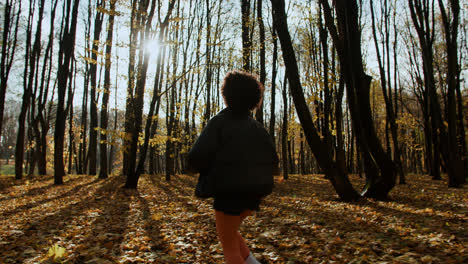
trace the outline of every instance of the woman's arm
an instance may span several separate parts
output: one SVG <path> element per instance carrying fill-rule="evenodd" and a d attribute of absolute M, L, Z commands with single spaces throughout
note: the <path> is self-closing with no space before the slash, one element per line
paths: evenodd
<path fill-rule="evenodd" d="M 201 133 L 188 154 L 187 161 L 188 167 L 188 171 L 195 170 L 199 172 L 209 169 L 214 159 L 215 154 L 217 146 L 218 130 L 219 122 L 218 118 L 214 117 L 208 123 Z"/>

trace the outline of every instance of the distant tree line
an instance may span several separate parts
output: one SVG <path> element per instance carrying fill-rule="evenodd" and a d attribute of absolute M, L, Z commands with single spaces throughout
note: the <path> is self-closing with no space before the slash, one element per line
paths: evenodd
<path fill-rule="evenodd" d="M 2 158 L 15 158 L 15 178 L 20 179 L 26 174 L 53 174 L 55 184 L 61 184 L 66 173 L 89 174 L 104 179 L 111 173 L 126 175 L 126 188 L 137 188 L 141 174 L 163 175 L 168 182 L 173 175 L 185 172 L 185 155 L 207 121 L 223 107 L 219 86 L 226 72 L 232 69 L 240 69 L 257 74 L 266 88 L 263 103 L 253 116 L 268 129 L 279 153 L 283 175 L 321 173 L 330 180 L 342 200 L 356 200 L 362 196 L 385 199 L 396 183 L 404 184 L 409 173 L 426 173 L 438 181 L 446 173 L 449 187 L 460 187 L 465 183 L 468 171 L 466 136 L 468 93 L 464 77 L 467 73 L 467 14 L 458 0 L 430 0 L 365 1 L 347 0 L 289 1 L 287 7 L 284 0 L 191 1 L 131 0 L 31 0 L 6 0 L 0 7 L 3 14 L 0 69 L 0 146 Z M 361 174 L 367 182 L 363 190 L 355 190 L 349 179 L 348 174 Z M 19 93 L 17 112 L 12 111 L 12 101 L 6 101 L 6 94 Z"/>

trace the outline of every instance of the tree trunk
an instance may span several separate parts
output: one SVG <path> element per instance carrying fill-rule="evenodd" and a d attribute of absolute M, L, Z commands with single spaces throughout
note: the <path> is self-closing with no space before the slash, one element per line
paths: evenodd
<path fill-rule="evenodd" d="M 262 0 L 258 0 L 257 3 L 257 18 L 259 26 L 260 50 L 260 81 L 264 86 L 266 78 L 265 61 L 265 33 L 262 12 L 262 5 L 263 1 Z M 263 100 L 262 100 L 259 107 L 256 111 L 256 120 L 263 124 L 264 120 L 263 115 Z"/>
<path fill-rule="evenodd" d="M 289 166 L 288 162 L 289 158 L 288 151 L 288 113 L 287 92 L 287 78 L 285 74 L 282 93 L 283 105 L 283 115 L 282 128 L 281 137 L 282 155 L 283 179 L 288 179 L 289 170 Z"/>
<path fill-rule="evenodd" d="M 94 32 L 92 45 L 91 58 L 91 64 L 89 69 L 91 89 L 90 92 L 90 121 L 89 136 L 88 159 L 88 174 L 95 175 L 97 170 L 97 150 L 98 122 L 98 115 L 97 106 L 98 102 L 97 95 L 97 70 L 100 38 L 102 27 L 104 13 L 99 10 L 105 7 L 105 0 L 97 0 L 96 5 L 96 11 L 94 25 Z"/>
<path fill-rule="evenodd" d="M 108 165 L 107 148 L 108 140 L 107 136 L 108 122 L 108 105 L 110 90 L 111 56 L 112 52 L 113 36 L 114 19 L 115 7 L 116 0 L 111 0 L 110 3 L 109 15 L 109 19 L 107 27 L 108 32 L 107 33 L 105 59 L 104 89 L 103 92 L 101 108 L 100 125 L 101 132 L 100 135 L 100 167 L 99 178 L 104 179 L 108 177 Z"/>
<path fill-rule="evenodd" d="M 284 0 L 271 0 L 274 12 L 273 19 L 280 41 L 281 45 L 291 92 L 299 119 L 303 128 L 306 139 L 320 166 L 331 181 L 341 199 L 348 201 L 358 199 L 359 195 L 353 188 L 347 177 L 345 170 L 333 161 L 330 151 L 321 139 L 315 126 L 307 104 L 305 100 L 299 75 L 299 71 L 290 35 L 289 35 L 284 5 Z"/>
<path fill-rule="evenodd" d="M 277 39 L 276 30 L 274 26 L 274 24 L 272 28 L 273 48 L 272 74 L 271 85 L 271 94 L 270 113 L 270 117 L 269 132 L 272 139 L 272 142 L 275 142 L 275 122 L 276 116 L 275 116 L 276 94 L 276 86 L 277 64 Z"/>
<path fill-rule="evenodd" d="M 242 16 L 241 20 L 242 26 L 242 46 L 243 66 L 243 70 L 250 73 L 251 69 L 250 61 L 252 46 L 252 41 L 250 37 L 249 31 L 250 27 L 250 0 L 241 0 L 241 12 Z"/>
<path fill-rule="evenodd" d="M 58 98 L 54 137 L 54 184 L 62 184 L 65 173 L 63 159 L 64 140 L 65 124 L 67 112 L 64 106 L 65 102 L 65 93 L 67 89 L 67 84 L 70 72 L 71 62 L 74 52 L 77 20 L 78 12 L 79 0 L 73 0 L 73 6 L 70 6 L 71 3 L 64 3 L 66 12 L 64 15 L 65 17 L 65 23 L 62 27 L 63 32 L 61 38 L 59 50 L 59 59 L 57 77 L 58 75 L 57 92 Z"/>
<path fill-rule="evenodd" d="M 462 158 L 461 148 L 459 147 L 457 137 L 458 132 L 457 125 L 457 107 L 455 93 L 460 84 L 459 76 L 458 53 L 457 42 L 459 21 L 460 5 L 458 0 L 449 0 L 452 17 L 450 24 L 443 2 L 439 0 L 439 7 L 441 11 L 443 24 L 444 28 L 448 66 L 447 70 L 448 88 L 446 109 L 447 117 L 447 143 L 444 147 L 449 149 L 445 151 L 448 152 L 448 159 L 446 158 L 446 164 L 448 171 L 449 183 L 449 187 L 461 187 L 465 182 L 465 177 L 464 172 L 467 168 L 465 168 Z"/>
<path fill-rule="evenodd" d="M 394 110 L 391 93 L 390 81 L 388 81 L 388 90 L 387 87 L 387 75 L 384 67 L 385 59 L 382 63 L 379 46 L 377 42 L 378 37 L 376 31 L 375 20 L 373 6 L 373 1 L 371 0 L 370 4 L 372 20 L 372 28 L 374 39 L 374 43 L 376 50 L 379 69 L 380 74 L 381 86 L 383 93 L 386 110 L 387 123 L 386 124 L 390 126 L 393 144 L 394 159 L 397 171 L 400 179 L 400 183 L 405 183 L 401 181 L 401 179 L 404 179 L 403 169 L 401 164 L 400 151 L 398 140 L 397 128 L 396 123 L 396 113 Z M 390 66 L 388 43 L 390 42 L 389 35 L 388 23 L 389 22 L 385 21 L 384 41 L 387 48 L 386 50 L 387 58 L 387 68 L 389 64 Z M 381 11 L 383 17 L 387 20 L 389 16 L 389 12 L 387 6 L 387 0 L 384 0 L 384 7 Z M 386 128 L 387 141 L 388 143 L 388 131 Z M 388 70 L 388 75 L 390 78 L 390 73 Z M 384 49 L 384 55 L 385 53 L 385 47 Z"/>
<path fill-rule="evenodd" d="M 9 78 L 9 74 L 12 66 L 15 53 L 17 45 L 17 36 L 19 25 L 18 21 L 20 17 L 21 11 L 21 5 L 22 1 L 18 1 L 18 7 L 16 10 L 16 5 L 17 1 L 7 0 L 4 6 L 4 16 L 1 48 L 0 69 L 0 137 L 2 132 L 3 124 L 3 119 L 5 102 L 5 98 L 7 87 L 7 82 Z M 15 19 L 16 16 L 16 22 L 13 22 Z"/>
<path fill-rule="evenodd" d="M 40 58 L 40 47 L 42 28 L 42 23 L 44 11 L 44 0 L 39 1 L 39 15 L 37 22 L 34 44 L 30 52 L 30 46 L 32 34 L 32 18 L 34 17 L 35 1 L 30 2 L 30 11 L 28 21 L 26 46 L 26 60 L 23 81 L 24 79 L 24 91 L 21 110 L 18 120 L 18 133 L 15 154 L 15 179 L 22 179 L 23 167 L 24 146 L 25 134 L 25 127 L 26 115 L 30 106 L 33 89 L 33 85 L 35 74 L 37 69 L 38 61 Z M 29 65 L 29 72 L 28 68 Z"/>
<path fill-rule="evenodd" d="M 363 192 L 365 196 L 382 200 L 387 198 L 388 194 L 395 184 L 396 178 L 396 169 L 394 164 L 390 158 L 385 152 L 378 138 L 374 128 L 370 103 L 370 91 L 371 77 L 365 73 L 362 62 L 360 30 L 357 22 L 358 13 L 356 1 L 335 1 L 336 19 L 338 22 L 338 30 L 335 26 L 333 17 L 327 0 L 320 0 L 324 11 L 326 24 L 332 37 L 336 49 L 337 49 L 346 84 L 348 103 L 351 113 L 352 123 L 360 149 L 363 155 L 366 174 L 366 185 Z"/>

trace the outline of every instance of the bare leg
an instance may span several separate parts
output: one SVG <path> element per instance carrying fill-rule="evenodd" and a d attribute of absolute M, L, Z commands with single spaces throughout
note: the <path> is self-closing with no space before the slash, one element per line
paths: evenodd
<path fill-rule="evenodd" d="M 220 211 L 215 211 L 217 233 L 222 245 L 225 258 L 227 264 L 243 264 L 245 263 L 244 259 L 241 255 L 241 251 L 238 234 L 238 230 L 241 222 L 241 216 L 236 216 L 228 215 Z"/>
<path fill-rule="evenodd" d="M 250 251 L 245 241 L 239 232 L 238 230 L 237 233 L 237 234 L 239 242 L 240 253 L 242 257 L 244 260 L 249 256 L 250 252 Z M 252 211 L 251 210 L 247 210 L 243 212 L 242 212 L 240 216 L 241 222 L 248 216 L 252 215 Z"/>
<path fill-rule="evenodd" d="M 245 241 L 239 232 L 237 232 L 239 246 L 240 252 L 241 255 L 244 260 L 249 256 L 250 252 L 250 251 L 247 246 Z"/>

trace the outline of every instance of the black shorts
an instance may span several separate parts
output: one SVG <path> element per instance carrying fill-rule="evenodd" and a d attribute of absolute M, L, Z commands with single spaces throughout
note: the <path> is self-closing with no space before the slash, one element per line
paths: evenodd
<path fill-rule="evenodd" d="M 248 210 L 259 211 L 259 207 L 261 202 L 261 198 L 238 198 L 240 197 L 233 198 L 228 198 L 222 197 L 224 198 L 215 198 L 214 201 L 213 208 L 218 211 L 221 211 L 229 215 L 240 215 L 243 211 Z"/>

